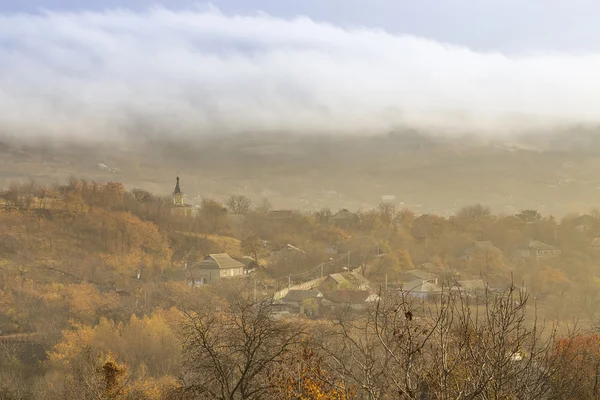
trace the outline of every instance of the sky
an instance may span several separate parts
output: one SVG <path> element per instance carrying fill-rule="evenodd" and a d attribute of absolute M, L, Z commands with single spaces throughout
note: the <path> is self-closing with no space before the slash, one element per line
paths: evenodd
<path fill-rule="evenodd" d="M 404 126 L 444 133 L 503 134 L 573 124 L 597 124 L 600 120 L 600 26 L 595 19 L 600 13 L 600 3 L 584 0 L 561 1 L 551 0 L 437 0 L 406 1 L 402 0 L 222 0 L 205 3 L 171 0 L 165 5 L 144 0 L 45 0 L 0 0 L 0 111 L 0 133 L 19 135 L 117 136 L 130 133 L 188 135 L 255 130 L 352 133 L 361 132 L 377 133 Z"/>
<path fill-rule="evenodd" d="M 260 11 L 283 18 L 291 18 L 301 15 L 349 28 L 358 27 L 379 28 L 395 34 L 411 34 L 449 43 L 468 46 L 478 50 L 497 50 L 511 52 L 539 50 L 584 51 L 600 50 L 600 29 L 597 18 L 600 13 L 600 3 L 593 0 L 387 0 L 215 0 L 210 3 L 227 14 L 254 14 Z M 153 1 L 155 0 L 0 0 L 0 12 L 36 12 L 40 10 L 69 11 L 93 10 L 100 11 L 117 8 L 124 8 L 140 11 L 162 4 L 174 10 L 188 9 L 208 3 L 186 0 Z"/>

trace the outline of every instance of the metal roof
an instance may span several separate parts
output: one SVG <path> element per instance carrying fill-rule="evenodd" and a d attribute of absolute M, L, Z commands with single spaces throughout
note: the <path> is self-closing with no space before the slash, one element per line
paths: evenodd
<path fill-rule="evenodd" d="M 191 268 L 205 269 L 224 269 L 243 268 L 244 264 L 232 258 L 226 253 L 222 253 L 218 254 L 211 254 L 203 260 L 198 263 L 194 264 Z"/>

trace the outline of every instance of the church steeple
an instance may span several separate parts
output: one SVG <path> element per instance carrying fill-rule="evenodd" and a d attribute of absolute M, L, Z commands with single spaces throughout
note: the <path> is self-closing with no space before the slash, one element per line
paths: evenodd
<path fill-rule="evenodd" d="M 180 186 L 179 181 L 180 179 L 177 175 L 176 180 L 176 184 L 174 192 L 175 196 L 177 194 L 182 194 L 181 189 L 180 191 Z"/>
<path fill-rule="evenodd" d="M 184 196 L 182 192 L 181 191 L 179 181 L 179 177 L 177 177 L 176 180 L 176 184 L 173 195 L 173 202 L 174 206 L 178 207 L 182 207 L 185 206 L 184 201 Z"/>

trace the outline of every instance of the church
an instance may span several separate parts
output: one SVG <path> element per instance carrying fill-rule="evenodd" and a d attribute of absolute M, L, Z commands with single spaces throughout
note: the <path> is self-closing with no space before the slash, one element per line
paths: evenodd
<path fill-rule="evenodd" d="M 173 203 L 171 211 L 173 216 L 192 217 L 194 209 L 192 205 L 184 203 L 184 195 L 180 187 L 180 179 L 178 176 L 176 179 L 176 185 L 173 194 Z"/>

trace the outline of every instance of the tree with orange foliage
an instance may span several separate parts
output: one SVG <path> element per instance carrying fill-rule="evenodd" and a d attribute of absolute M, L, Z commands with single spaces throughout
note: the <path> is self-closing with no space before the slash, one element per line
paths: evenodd
<path fill-rule="evenodd" d="M 272 372 L 271 382 L 273 386 L 271 390 L 271 395 L 278 399 L 299 400 L 347 400 L 355 398 L 356 392 L 354 388 L 347 385 L 341 380 L 332 376 L 330 372 L 323 365 L 322 358 L 317 354 L 313 348 L 306 346 L 296 350 L 287 357 L 280 366 Z"/>
<path fill-rule="evenodd" d="M 109 182 L 104 185 L 102 191 L 102 195 L 103 205 L 106 207 L 114 207 L 122 202 L 125 190 L 123 185 L 119 182 Z"/>
<path fill-rule="evenodd" d="M 582 400 L 593 399 L 595 400 L 600 398 L 600 335 L 592 333 L 578 335 L 572 338 L 566 338 L 558 340 L 555 345 L 555 358 L 561 361 L 562 366 L 561 373 L 556 375 L 553 383 L 557 387 L 561 388 L 567 385 L 574 387 L 575 392 L 573 397 Z"/>

